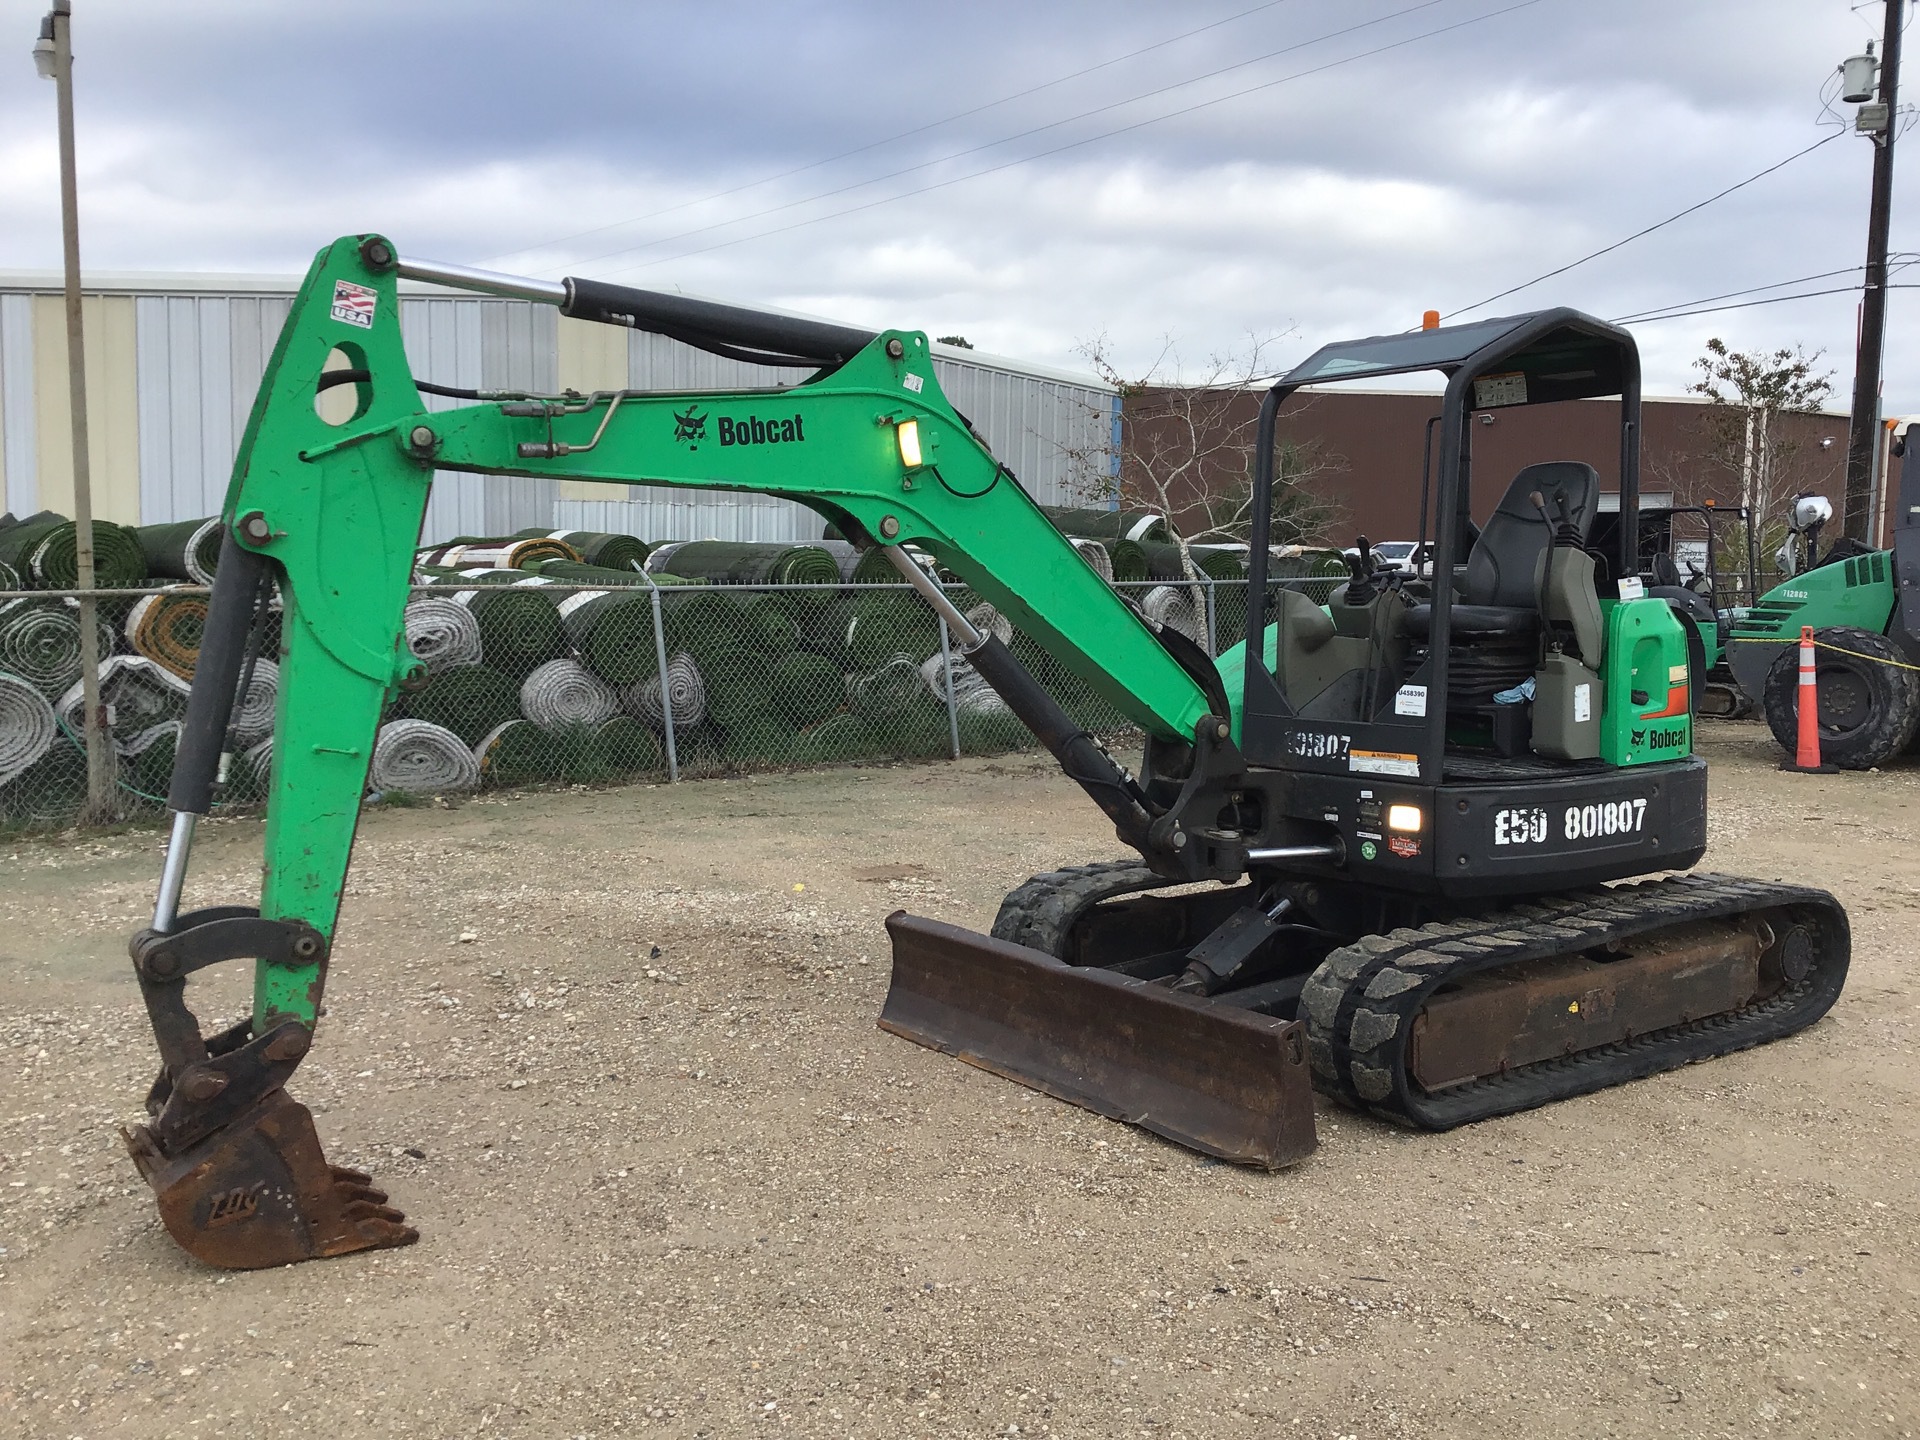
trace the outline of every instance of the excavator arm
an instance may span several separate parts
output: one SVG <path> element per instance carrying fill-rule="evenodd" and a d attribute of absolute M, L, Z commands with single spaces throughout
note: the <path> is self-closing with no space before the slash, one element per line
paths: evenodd
<path fill-rule="evenodd" d="M 173 831 L 152 924 L 132 941 L 134 963 L 162 1051 L 163 1070 L 148 1104 L 153 1119 L 127 1138 L 175 1239 L 204 1260 L 243 1268 L 403 1242 L 414 1235 L 365 1176 L 325 1165 L 308 1115 L 281 1088 L 312 1040 L 379 716 L 393 689 L 416 681 L 420 667 L 404 645 L 403 615 L 425 506 L 435 470 L 745 491 L 799 500 L 895 557 L 901 573 L 947 616 L 970 660 L 1112 819 L 1121 837 L 1170 878 L 1193 878 L 1178 821 L 1061 710 L 997 640 L 976 632 L 900 547 L 928 550 L 1170 752 L 1226 742 L 1227 708 L 1209 661 L 1164 640 L 1084 562 L 941 394 L 923 333 L 872 333 L 581 281 L 547 284 L 401 262 L 383 236 L 343 237 L 318 255 L 295 299 L 251 412 L 222 516 L 227 531 L 172 788 Z M 790 388 L 717 394 L 486 395 L 460 408 L 428 411 L 421 393 L 450 393 L 413 375 L 402 344 L 397 281 L 408 274 L 549 301 L 582 318 L 657 330 L 735 357 L 819 365 L 811 379 Z M 209 809 L 225 754 L 232 700 L 256 651 L 260 616 L 276 583 L 284 606 L 276 735 L 259 909 L 180 910 L 194 820 Z M 207 1039 L 184 1002 L 184 980 L 200 967 L 238 959 L 256 966 L 251 1020 Z M 323 390 L 351 386 L 351 407 L 321 402 Z"/>

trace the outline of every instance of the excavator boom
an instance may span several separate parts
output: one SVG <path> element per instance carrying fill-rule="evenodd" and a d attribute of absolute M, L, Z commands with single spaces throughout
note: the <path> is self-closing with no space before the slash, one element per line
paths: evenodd
<path fill-rule="evenodd" d="M 312 1040 L 378 721 L 392 690 L 418 678 L 402 619 L 429 488 L 436 469 L 591 482 L 731 489 L 794 498 L 894 557 L 905 578 L 946 614 L 969 659 L 1111 818 L 1121 838 L 1181 877 L 1180 836 L 1152 833 L 1158 810 L 1132 776 L 1068 718 L 998 640 L 978 633 L 902 550 L 909 544 L 930 552 L 1160 743 L 1176 748 L 1227 727 L 1210 664 L 1177 655 L 1070 546 L 941 394 L 924 333 L 861 330 L 582 281 L 549 284 L 401 260 L 384 236 L 345 237 L 319 253 L 292 305 L 245 430 L 222 517 L 227 532 L 169 800 L 174 828 L 151 926 L 133 939 L 133 958 L 165 1065 L 129 1149 L 158 1192 L 169 1231 L 190 1251 L 218 1265 L 272 1264 L 413 1238 L 367 1177 L 325 1165 L 308 1115 L 281 1088 Z M 421 393 L 455 394 L 413 375 L 402 346 L 397 282 L 405 275 L 545 301 L 578 318 L 655 330 L 737 358 L 819 369 L 793 388 L 711 394 L 463 395 L 476 403 L 429 412 Z M 194 819 L 210 809 L 237 687 L 253 659 L 270 590 L 277 586 L 283 606 L 275 757 L 268 796 L 263 885 L 258 910 L 180 911 Z M 203 1038 L 183 996 L 187 976 L 204 965 L 239 960 L 255 965 L 252 1017 L 219 1037 Z M 315 401 L 335 386 L 352 387 L 348 417 Z M 1071 1017 L 1034 1043 L 1072 1048 Z"/>

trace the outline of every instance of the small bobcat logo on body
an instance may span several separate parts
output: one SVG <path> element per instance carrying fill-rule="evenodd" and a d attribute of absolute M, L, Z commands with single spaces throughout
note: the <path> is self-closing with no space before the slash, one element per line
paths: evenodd
<path fill-rule="evenodd" d="M 686 412 L 673 412 L 676 425 L 675 440 L 687 444 L 690 449 L 698 449 L 698 443 L 706 438 L 706 415 L 690 405 Z"/>

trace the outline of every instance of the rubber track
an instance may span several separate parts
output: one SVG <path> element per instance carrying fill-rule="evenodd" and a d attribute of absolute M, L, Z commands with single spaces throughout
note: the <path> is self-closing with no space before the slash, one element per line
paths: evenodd
<path fill-rule="evenodd" d="M 1782 1038 L 1816 1022 L 1839 997 L 1851 947 L 1846 914 L 1834 898 L 1822 890 L 1711 874 L 1695 874 L 1544 898 L 1475 919 L 1441 922 L 1366 937 L 1331 953 L 1308 979 L 1300 1012 L 1308 1020 L 1310 1055 L 1316 1086 L 1341 1102 L 1410 1128 L 1442 1130 L 1576 1096 Z M 1805 980 L 1756 1005 L 1429 1093 L 1410 1081 L 1405 1063 L 1413 1019 L 1440 985 L 1477 972 L 1645 935 L 1668 927 L 1782 909 L 1814 931 L 1814 961 Z"/>
<path fill-rule="evenodd" d="M 1340 1102 L 1410 1128 L 1441 1130 L 1550 1103 L 1783 1038 L 1814 1023 L 1830 1009 L 1844 985 L 1851 948 L 1845 912 L 1828 892 L 1731 876 L 1692 874 L 1545 897 L 1482 916 L 1371 935 L 1331 953 L 1308 980 L 1301 999 L 1316 1087 Z M 1815 930 L 1814 964 L 1805 980 L 1758 1005 L 1427 1094 L 1406 1076 L 1406 1044 L 1413 1018 L 1439 986 L 1475 972 L 1640 936 L 1663 928 L 1784 908 Z M 1109 899 L 1168 886 L 1166 881 L 1138 861 L 1114 861 L 1067 868 L 1035 876 L 1005 897 L 992 935 L 1063 958 L 1074 925 L 1091 909 Z"/>
<path fill-rule="evenodd" d="M 1005 896 L 991 931 L 992 936 L 1062 959 L 1074 923 L 1089 910 L 1106 899 L 1167 886 L 1171 883 L 1138 860 L 1120 860 L 1077 866 L 1037 875 Z"/>

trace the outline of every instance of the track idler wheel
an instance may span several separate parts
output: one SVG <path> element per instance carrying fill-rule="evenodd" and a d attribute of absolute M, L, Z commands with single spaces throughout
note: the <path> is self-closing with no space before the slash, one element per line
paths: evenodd
<path fill-rule="evenodd" d="M 254 1269 L 413 1243 L 419 1236 L 365 1173 L 326 1163 L 310 1111 L 277 1088 L 213 1133 L 175 1154 L 166 1154 L 152 1127 L 143 1125 L 121 1135 L 137 1167 L 156 1193 L 162 1223 L 180 1247 L 204 1263 L 230 1269 Z"/>

